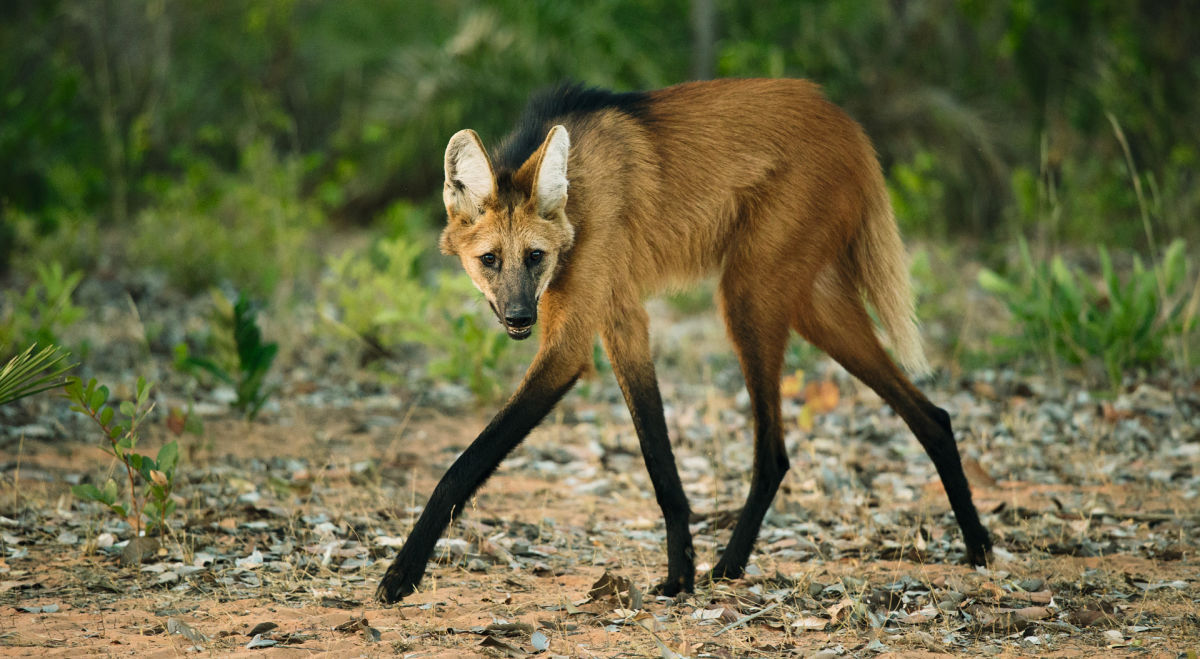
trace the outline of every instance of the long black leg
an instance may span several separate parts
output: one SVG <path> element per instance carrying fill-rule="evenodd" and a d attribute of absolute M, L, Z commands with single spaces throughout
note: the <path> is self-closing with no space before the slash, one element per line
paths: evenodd
<path fill-rule="evenodd" d="M 822 319 L 834 314 L 818 312 L 801 319 L 799 328 L 804 335 L 877 393 L 903 418 L 935 465 L 964 538 L 967 560 L 974 565 L 985 565 L 992 546 L 988 533 L 980 521 L 962 465 L 948 414 L 930 402 L 903 374 L 879 344 L 866 311 L 856 297 L 844 297 L 857 303 L 840 305 L 837 324 Z"/>
<path fill-rule="evenodd" d="M 655 590 L 671 597 L 680 592 L 692 592 L 694 584 L 694 551 L 688 525 L 690 510 L 670 444 L 654 367 L 649 353 L 648 322 L 644 311 L 640 306 L 620 314 L 620 319 L 603 332 L 603 339 L 635 426 L 644 460 L 665 522 L 668 560 L 668 576 Z"/>
<path fill-rule="evenodd" d="M 759 533 L 762 521 L 789 467 L 782 434 L 779 386 L 788 327 L 768 322 L 772 314 L 754 308 L 755 297 L 738 295 L 729 276 L 722 284 L 722 301 L 728 330 L 740 359 L 754 414 L 754 465 L 749 494 L 728 543 L 710 576 L 714 579 L 741 577 Z"/>
<path fill-rule="evenodd" d="M 539 355 L 522 386 L 510 401 L 453 464 L 439 482 L 403 546 L 378 587 L 375 597 L 387 603 L 396 602 L 414 591 L 422 578 L 437 541 L 468 500 L 496 469 L 500 463 L 533 429 L 572 386 L 580 373 L 580 367 L 566 368 L 570 363 Z"/>

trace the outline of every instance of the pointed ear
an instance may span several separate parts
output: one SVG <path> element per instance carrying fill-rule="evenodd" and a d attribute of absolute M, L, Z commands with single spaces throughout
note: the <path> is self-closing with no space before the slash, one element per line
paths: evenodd
<path fill-rule="evenodd" d="M 458 132 L 450 140 L 445 153 L 445 179 L 443 197 L 448 213 L 452 215 L 456 212 L 474 218 L 481 206 L 483 200 L 495 191 L 495 180 L 491 164 L 478 136 L 473 130 L 466 129 Z"/>
<path fill-rule="evenodd" d="M 550 131 L 540 150 L 541 156 L 535 175 L 534 195 L 536 199 L 539 213 L 544 214 L 560 209 L 566 205 L 568 184 L 567 165 L 570 141 L 566 127 L 557 124 Z"/>

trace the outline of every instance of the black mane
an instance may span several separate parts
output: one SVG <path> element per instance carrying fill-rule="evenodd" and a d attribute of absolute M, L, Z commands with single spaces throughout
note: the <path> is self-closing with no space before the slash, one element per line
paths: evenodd
<path fill-rule="evenodd" d="M 645 92 L 629 92 L 619 93 L 597 88 L 588 88 L 579 82 L 561 84 L 535 93 L 531 97 L 520 117 L 514 130 L 492 154 L 492 161 L 497 173 L 515 171 L 540 147 L 554 119 L 574 114 L 588 113 L 606 109 L 613 109 L 636 118 L 643 118 L 648 97 Z"/>

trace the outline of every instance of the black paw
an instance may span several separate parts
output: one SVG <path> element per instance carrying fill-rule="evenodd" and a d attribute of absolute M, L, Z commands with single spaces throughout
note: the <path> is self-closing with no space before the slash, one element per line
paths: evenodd
<path fill-rule="evenodd" d="M 707 579 L 713 582 L 727 580 L 734 580 L 740 578 L 743 574 L 744 566 L 736 566 L 728 565 L 722 560 L 707 574 Z"/>
<path fill-rule="evenodd" d="M 981 540 L 969 541 L 966 542 L 966 562 L 973 566 L 985 566 L 992 560 L 992 544 L 986 533 Z"/>
<path fill-rule="evenodd" d="M 651 589 L 651 594 L 669 597 L 674 597 L 682 592 L 690 593 L 694 591 L 694 575 L 690 572 L 674 577 L 669 576 L 666 580 L 662 581 Z"/>
<path fill-rule="evenodd" d="M 424 570 L 414 573 L 407 570 L 398 561 L 391 565 L 379 585 L 376 592 L 376 599 L 387 604 L 395 603 L 414 592 L 422 577 Z"/>

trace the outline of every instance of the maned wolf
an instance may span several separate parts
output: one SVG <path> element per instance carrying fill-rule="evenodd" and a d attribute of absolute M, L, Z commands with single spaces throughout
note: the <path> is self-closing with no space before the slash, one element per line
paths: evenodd
<path fill-rule="evenodd" d="M 763 518 L 789 465 L 782 437 L 780 379 L 789 327 L 831 356 L 880 395 L 905 420 L 935 464 L 964 537 L 968 562 L 983 565 L 992 546 L 971 499 L 947 413 L 933 404 L 907 379 L 878 341 L 863 299 L 873 305 L 900 363 L 913 373 L 927 370 L 914 318 L 904 252 L 874 149 L 858 124 L 821 96 L 818 86 L 802 80 L 722 80 L 685 84 L 645 93 L 616 93 L 567 85 L 534 97 L 511 136 L 488 156 L 477 134 L 467 129 L 452 136 L 445 154 L 444 200 L 449 220 L 440 240 L 441 251 L 458 257 L 512 339 L 526 339 L 541 318 L 540 348 L 516 394 L 446 472 L 376 592 L 381 601 L 394 602 L 415 591 L 439 537 L 473 494 L 591 365 L 594 336 L 599 333 L 629 408 L 666 528 L 668 575 L 657 591 L 669 595 L 694 588 L 694 561 L 687 500 L 673 459 L 648 340 L 648 320 L 642 304 L 646 295 L 715 273 L 719 274 L 719 307 L 743 370 L 755 420 L 755 461 L 749 496 L 712 578 L 736 578 L 742 574 Z"/>

